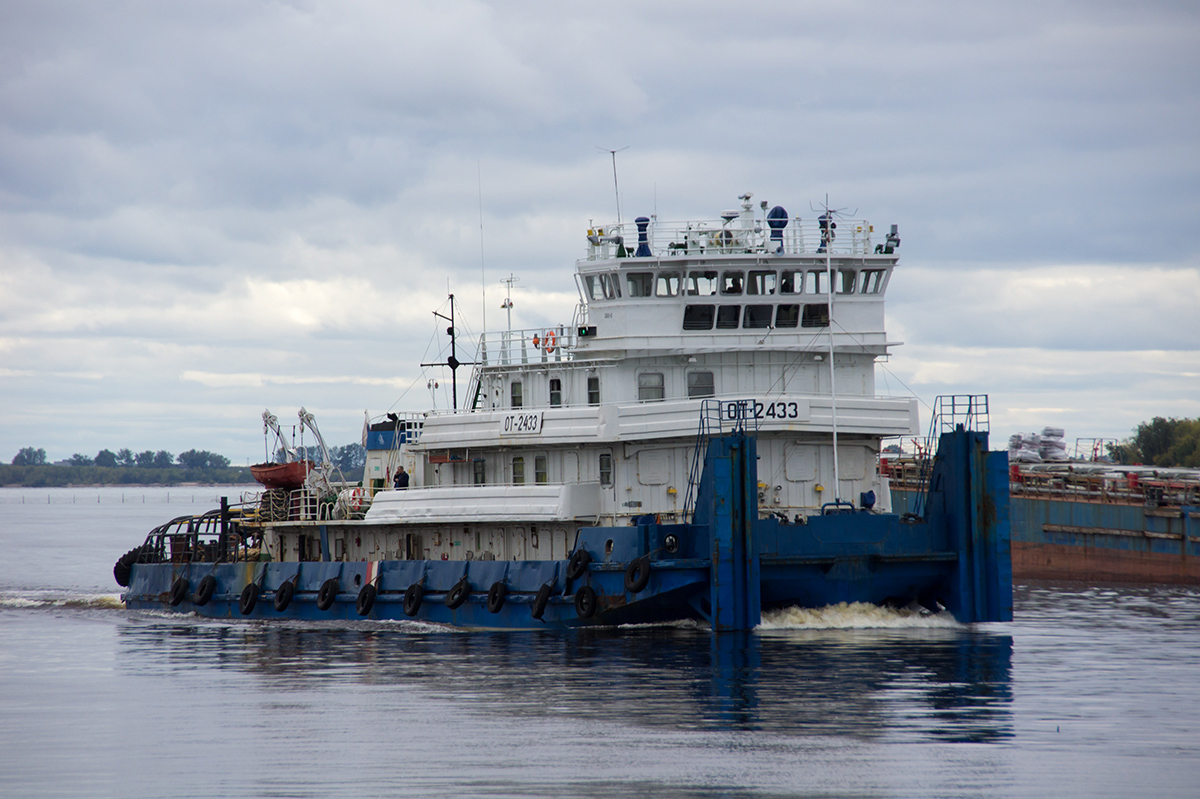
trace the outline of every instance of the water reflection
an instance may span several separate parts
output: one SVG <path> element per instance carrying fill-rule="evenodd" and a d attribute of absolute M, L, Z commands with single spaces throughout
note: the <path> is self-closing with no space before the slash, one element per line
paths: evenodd
<path fill-rule="evenodd" d="M 234 624 L 142 619 L 121 626 L 118 643 L 118 667 L 133 672 L 233 670 L 249 675 L 267 689 L 320 691 L 334 684 L 372 686 L 383 690 L 418 691 L 431 700 L 453 703 L 460 712 L 502 713 L 509 717 L 551 717 L 680 730 L 752 730 L 791 735 L 847 736 L 863 740 L 902 739 L 992 742 L 1012 736 L 1012 637 L 967 629 L 773 631 L 712 636 L 707 630 L 676 627 L 592 630 L 573 633 L 433 632 L 396 625 Z"/>

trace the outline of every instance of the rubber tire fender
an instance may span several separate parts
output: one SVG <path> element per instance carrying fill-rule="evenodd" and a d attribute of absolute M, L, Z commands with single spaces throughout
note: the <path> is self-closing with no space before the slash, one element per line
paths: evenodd
<path fill-rule="evenodd" d="M 194 603 L 199 606 L 204 606 L 211 600 L 215 592 L 217 585 L 216 578 L 211 574 L 207 574 L 200 582 L 193 598 Z"/>
<path fill-rule="evenodd" d="M 251 582 L 244 587 L 239 600 L 239 610 L 242 616 L 246 616 L 250 615 L 256 607 L 260 592 L 259 584 Z"/>
<path fill-rule="evenodd" d="M 487 597 L 487 608 L 490 613 L 496 614 L 502 609 L 505 603 L 508 591 L 507 584 L 502 580 L 496 582 L 490 587 Z"/>
<path fill-rule="evenodd" d="M 173 607 L 177 606 L 186 598 L 188 587 L 188 580 L 180 575 L 173 582 L 170 588 L 168 603 Z"/>
<path fill-rule="evenodd" d="M 356 605 L 356 611 L 359 616 L 367 616 L 371 611 L 375 602 L 377 594 L 377 589 L 373 583 L 368 583 L 363 586 L 358 595 Z"/>
<path fill-rule="evenodd" d="M 572 556 L 568 563 L 566 574 L 569 580 L 575 580 L 581 578 L 587 571 L 592 558 L 587 550 L 579 549 Z"/>
<path fill-rule="evenodd" d="M 624 577 L 624 588 L 631 593 L 639 593 L 647 587 L 650 577 L 650 561 L 649 556 L 643 556 L 630 562 Z"/>
<path fill-rule="evenodd" d="M 465 602 L 470 593 L 470 585 L 467 577 L 465 574 L 447 594 L 444 600 L 444 604 L 451 609 L 457 609 Z"/>
<path fill-rule="evenodd" d="M 423 586 L 418 582 L 410 585 L 405 593 L 403 605 L 403 609 L 405 614 L 410 617 L 416 616 L 420 609 L 423 600 L 424 592 Z"/>
<path fill-rule="evenodd" d="M 337 578 L 328 578 L 321 586 L 318 592 L 317 605 L 318 609 L 322 611 L 327 611 L 333 606 L 339 591 L 339 587 Z"/>
<path fill-rule="evenodd" d="M 598 599 L 596 592 L 591 586 L 584 585 L 577 591 L 574 601 L 576 612 L 580 619 L 589 619 L 593 617 L 597 611 Z"/>
<path fill-rule="evenodd" d="M 145 546 L 143 545 L 132 549 L 120 557 L 114 565 L 113 573 L 116 581 L 120 586 L 127 587 L 131 578 L 131 571 L 132 565 L 140 561 Z"/>
<path fill-rule="evenodd" d="M 281 584 L 275 593 L 274 602 L 274 607 L 276 611 L 281 612 L 285 611 L 289 605 L 295 593 L 295 585 L 293 581 L 289 579 Z"/>
<path fill-rule="evenodd" d="M 548 583 L 541 586 L 537 594 L 533 603 L 531 612 L 534 619 L 541 620 L 543 616 L 549 600 L 553 592 L 552 586 Z"/>

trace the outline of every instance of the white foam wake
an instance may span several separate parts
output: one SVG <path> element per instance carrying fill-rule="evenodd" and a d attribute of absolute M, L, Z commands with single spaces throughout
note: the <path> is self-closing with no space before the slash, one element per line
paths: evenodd
<path fill-rule="evenodd" d="M 948 612 L 933 614 L 923 610 L 898 609 L 882 607 L 862 602 L 848 603 L 844 602 L 820 608 L 807 608 L 793 607 L 764 612 L 758 629 L 859 629 L 882 628 L 953 628 L 963 626 Z"/>
<path fill-rule="evenodd" d="M 83 593 L 43 590 L 45 591 L 0 591 L 0 608 L 19 609 L 53 609 L 57 608 L 80 609 L 117 610 L 125 609 L 119 594 L 101 593 Z"/>

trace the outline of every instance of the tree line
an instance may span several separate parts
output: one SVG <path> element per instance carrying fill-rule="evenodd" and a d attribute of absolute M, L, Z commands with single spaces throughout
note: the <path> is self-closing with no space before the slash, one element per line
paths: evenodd
<path fill-rule="evenodd" d="M 1200 468 L 1200 419 L 1154 417 L 1151 421 L 1139 424 L 1131 437 L 1108 447 L 1108 454 L 1117 462 L 1123 464 L 1140 464 L 1167 467 Z"/>
<path fill-rule="evenodd" d="M 114 452 L 105 448 L 92 457 L 77 452 L 64 463 L 49 463 L 44 448 L 24 447 L 12 458 L 11 465 L 0 464 L 0 485 L 19 485 L 35 487 L 75 485 L 113 485 L 117 484 L 168 485 L 186 482 L 217 484 L 245 484 L 254 482 L 249 468 L 231 466 L 228 457 L 207 451 L 192 449 L 176 455 L 164 450 L 135 453 L 127 447 Z M 359 443 L 330 448 L 330 457 L 352 481 L 351 473 L 364 468 L 366 450 Z M 301 455 L 318 462 L 324 461 L 317 448 L 301 448 Z M 275 460 L 284 459 L 279 451 Z"/>

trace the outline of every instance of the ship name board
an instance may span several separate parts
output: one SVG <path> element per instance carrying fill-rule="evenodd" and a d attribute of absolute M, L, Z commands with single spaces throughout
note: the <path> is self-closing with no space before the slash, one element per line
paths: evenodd
<path fill-rule="evenodd" d="M 727 401 L 722 402 L 721 412 L 724 419 L 730 422 L 739 419 L 753 419 L 761 421 L 774 420 L 807 420 L 809 413 L 808 403 L 792 400 L 749 399 L 745 400 Z"/>
<path fill-rule="evenodd" d="M 541 433 L 543 416 L 542 412 L 531 412 L 527 413 L 517 413 L 507 414 L 502 418 L 500 428 L 500 435 L 504 436 L 525 435 L 536 435 Z"/>

